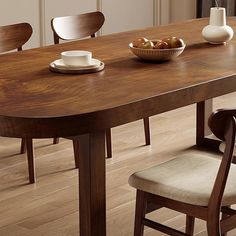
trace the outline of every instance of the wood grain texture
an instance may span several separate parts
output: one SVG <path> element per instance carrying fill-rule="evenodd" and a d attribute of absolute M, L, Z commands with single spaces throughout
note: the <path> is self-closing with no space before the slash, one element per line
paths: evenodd
<path fill-rule="evenodd" d="M 78 180 L 77 171 L 74 167 L 74 160 L 71 140 L 61 139 L 59 145 L 50 145 L 51 139 L 34 140 L 34 144 L 37 173 L 37 184 L 28 185 L 27 160 L 26 155 L 18 155 L 20 140 L 0 137 L 0 205 L 1 213 L 0 224 L 0 235 L 9 236 L 80 236 L 78 218 L 79 214 L 78 207 Z M 127 185 L 127 181 L 130 174 L 134 172 L 166 161 L 174 158 L 176 154 L 185 153 L 193 155 L 200 151 L 191 146 L 195 143 L 195 105 L 186 107 L 151 117 L 152 131 L 151 135 L 152 141 L 152 146 L 143 146 L 143 124 L 141 120 L 118 127 L 112 128 L 113 144 L 113 159 L 106 159 L 107 205 L 107 236 L 133 236 L 135 199 L 135 190 Z M 166 209 L 161 209 L 156 212 L 150 213 L 149 217 L 167 225 L 185 231 L 185 218 L 182 214 Z M 235 106 L 236 93 L 214 99 L 214 108 L 231 107 Z M 198 236 L 207 236 L 205 221 L 196 219 L 194 234 Z M 164 236 L 164 234 L 145 228 L 144 236 Z M 208 153 L 209 156 L 217 158 L 223 155 L 216 153 Z M 236 236 L 236 230 L 228 232 L 228 236 Z"/>
<path fill-rule="evenodd" d="M 226 185 L 229 172 L 233 158 L 233 154 L 235 146 L 236 126 L 236 109 L 229 110 L 220 109 L 212 114 L 209 119 L 209 125 L 213 134 L 226 143 L 225 151 L 218 169 L 208 203 L 205 205 L 195 205 L 186 203 L 184 198 L 177 202 L 174 197 L 167 198 L 164 193 L 159 195 L 157 194 L 139 189 L 136 192 L 136 202 L 134 236 L 143 236 L 144 226 L 146 226 L 172 236 L 188 236 L 193 235 L 194 219 L 196 217 L 205 220 L 207 225 L 207 232 L 209 236 L 220 236 L 233 229 L 236 228 L 236 211 L 233 210 L 224 206 L 224 212 L 227 212 L 231 216 L 221 218 L 222 201 L 224 192 Z M 187 215 L 186 228 L 186 234 L 178 230 L 152 220 L 146 218 L 147 208 L 150 203 L 158 206 L 158 210 L 160 207 L 168 208 L 183 213 Z M 158 178 L 155 187 L 158 189 Z M 167 166 L 163 166 L 163 168 L 168 168 Z M 201 195 L 201 192 L 195 194 Z M 145 181 L 149 181 L 148 177 Z"/>
<path fill-rule="evenodd" d="M 96 11 L 98 12 L 93 12 L 72 16 L 68 16 L 56 17 L 51 20 L 51 27 L 53 31 L 54 35 L 54 43 L 57 44 L 59 43 L 59 39 L 66 40 L 74 40 L 82 38 L 89 37 L 87 36 L 95 37 L 95 34 L 102 26 L 104 24 L 105 18 L 102 12 Z"/>
<path fill-rule="evenodd" d="M 71 136 L 92 131 L 102 130 L 183 106 L 235 91 L 236 86 L 235 73 L 236 55 L 235 57 L 236 38 L 225 45 L 217 46 L 205 43 L 201 36 L 201 30 L 207 23 L 208 19 L 201 19 L 171 25 L 104 36 L 98 38 L 79 41 L 25 51 L 18 55 L 13 53 L 8 55 L 1 55 L 0 81 L 1 85 L 0 130 L 2 136 L 17 136 L 22 134 L 26 137 L 54 137 L 70 135 Z M 127 48 L 128 43 L 137 37 L 144 35 L 148 38 L 161 38 L 171 34 L 183 38 L 187 45 L 184 53 L 173 61 L 161 64 L 151 63 L 145 63 L 137 59 Z M 62 51 L 71 50 L 77 48 L 92 51 L 94 57 L 103 61 L 106 65 L 106 69 L 98 73 L 87 75 L 63 75 L 52 73 L 48 70 L 49 63 L 58 58 Z M 228 19 L 228 24 L 235 28 L 235 18 Z M 10 131 L 5 128 L 10 125 L 16 127 Z M 216 58 L 224 58 L 224 60 L 216 60 Z"/>
<path fill-rule="evenodd" d="M 105 19 L 103 13 L 99 12 L 91 12 L 89 13 L 82 14 L 75 16 L 69 16 L 57 17 L 51 20 L 51 27 L 53 31 L 54 35 L 54 43 L 57 44 L 59 43 L 59 39 L 70 40 L 77 40 L 82 38 L 91 36 L 93 38 L 95 37 L 95 33 L 101 28 L 104 23 Z M 100 71 L 104 69 L 104 64 L 105 63 L 101 62 L 101 66 L 87 70 L 65 70 L 56 68 L 51 62 L 50 66 L 50 70 L 56 72 L 72 74 L 86 74 Z M 112 157 L 112 145 L 111 134 L 111 130 L 112 129 L 108 128 L 106 134 L 107 157 L 110 158 Z M 144 125 L 146 145 L 150 145 L 150 140 L 149 119 L 144 117 Z"/>
<path fill-rule="evenodd" d="M 8 25 L 4 26 L 0 26 L 0 53 L 5 53 L 11 50 L 23 51 L 22 50 L 22 46 L 29 40 L 31 36 L 33 31 L 31 25 L 28 23 L 20 23 L 18 24 Z M 35 182 L 35 169 L 34 165 L 33 146 L 33 142 L 31 138 L 29 139 L 22 138 L 21 140 L 21 144 L 20 153 L 22 154 L 26 152 L 27 149 L 28 161 L 28 168 L 30 184 Z"/>
<path fill-rule="evenodd" d="M 210 128 L 214 133 L 215 136 L 220 139 L 225 141 L 223 125 L 224 127 L 232 116 L 236 117 L 236 109 L 227 109 L 223 108 L 217 110 L 212 113 L 209 119 L 209 121 L 208 123 Z M 213 122 L 214 121 L 216 122 Z"/>
<path fill-rule="evenodd" d="M 20 51 L 22 50 L 22 46 L 28 41 L 31 36 L 33 31 L 31 25 L 28 23 L 21 23 L 17 24 L 3 26 L 0 26 L 0 53 L 10 51 L 16 49 L 17 49 Z"/>
<path fill-rule="evenodd" d="M 35 164 L 34 155 L 33 140 L 31 139 L 27 139 L 25 140 L 26 144 L 27 153 L 28 163 L 29 181 L 31 183 L 35 183 L 36 179 L 35 172 Z"/>
<path fill-rule="evenodd" d="M 90 236 L 95 235 L 95 228 L 97 236 L 106 236 L 105 205 L 105 191 L 106 187 L 104 182 L 105 172 L 105 151 L 100 147 L 104 137 L 96 136 L 109 128 L 147 117 L 232 92 L 236 90 L 236 70 L 235 66 L 236 58 L 235 53 L 236 39 L 225 45 L 217 46 L 210 45 L 204 42 L 201 36 L 201 29 L 208 23 L 208 19 L 199 19 L 165 26 L 110 35 L 93 39 L 89 39 L 36 49 L 26 51 L 19 54 L 14 53 L 0 56 L 1 65 L 0 72 L 1 96 L 0 119 L 0 135 L 12 137 L 37 138 L 73 136 L 82 134 L 92 138 L 83 139 L 83 144 L 80 149 L 80 172 L 85 178 L 80 178 L 79 186 L 82 197 L 79 201 L 82 208 L 80 216 L 80 226 L 84 236 Z M 163 37 L 169 36 L 170 32 L 178 37 L 182 37 L 188 45 L 184 53 L 173 61 L 161 64 L 151 63 L 145 63 L 137 59 L 127 48 L 128 43 L 137 37 L 144 35 L 148 38 Z M 100 59 L 107 65 L 105 70 L 96 74 L 84 75 L 62 75 L 51 73 L 48 69 L 48 64 L 59 56 L 61 51 L 71 50 L 77 47 L 93 52 L 94 57 Z M 88 199 L 81 193 L 88 182 Z M 235 28 L 235 17 L 228 21 Z M 214 60 L 217 58 L 224 58 L 224 60 Z M 98 211 L 99 219 L 94 213 Z M 96 189 L 100 185 L 100 192 Z"/>
<path fill-rule="evenodd" d="M 79 171 L 79 183 L 80 189 L 79 193 L 80 213 L 80 234 L 83 235 L 92 235 L 90 236 L 106 235 L 106 186 L 105 163 L 105 132 L 97 132 L 97 133 L 86 135 L 81 135 L 78 140 L 80 144 L 79 153 L 80 160 L 79 163 L 80 170 Z"/>

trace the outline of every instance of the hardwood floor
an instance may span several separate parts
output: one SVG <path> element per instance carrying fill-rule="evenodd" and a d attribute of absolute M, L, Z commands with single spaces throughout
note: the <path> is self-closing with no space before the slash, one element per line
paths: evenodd
<path fill-rule="evenodd" d="M 78 224 L 78 181 L 77 172 L 74 168 L 74 161 L 71 141 L 63 139 L 56 145 L 52 145 L 52 140 L 35 140 L 36 167 L 37 183 L 29 185 L 28 180 L 26 154 L 19 155 L 20 140 L 14 139 L 0 138 L 0 235 L 7 236 L 72 236 L 79 235 Z M 193 153 L 197 151 L 195 147 L 195 106 L 189 106 L 180 109 L 162 114 L 151 118 L 151 146 L 144 146 L 143 126 L 142 121 L 136 122 L 112 129 L 113 151 L 113 158 L 107 160 L 107 218 L 108 223 L 107 228 L 108 236 L 128 236 L 133 234 L 133 230 L 135 195 L 135 190 L 130 187 L 127 182 L 129 175 L 135 171 L 166 161 L 183 152 Z M 182 214 L 168 210 L 162 209 L 149 215 L 150 217 L 166 224 L 184 230 L 185 218 Z M 215 99 L 215 108 L 222 107 L 235 107 L 236 92 L 219 98 Z M 205 222 L 198 220 L 195 229 L 195 236 L 206 236 Z M 149 229 L 145 229 L 145 236 L 156 236 L 165 235 Z M 231 236 L 236 235 L 236 229 L 227 234 Z M 220 154 L 212 153 L 208 155 L 216 156 Z"/>

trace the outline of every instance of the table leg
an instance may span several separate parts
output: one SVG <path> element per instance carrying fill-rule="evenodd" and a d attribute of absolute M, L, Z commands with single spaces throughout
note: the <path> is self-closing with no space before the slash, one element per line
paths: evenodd
<path fill-rule="evenodd" d="M 79 154 L 80 159 L 79 168 L 79 202 L 80 224 L 80 236 L 106 236 L 106 192 L 105 169 L 105 132 L 96 132 L 98 133 L 93 133 L 79 136 L 79 145 L 80 143 Z"/>
<path fill-rule="evenodd" d="M 206 137 L 211 134 L 211 132 L 208 125 L 208 119 L 211 114 L 213 110 L 213 100 L 211 99 L 197 103 L 197 110 L 196 129 L 196 144 L 199 146 L 204 146 L 214 148 L 218 148 L 220 142 L 219 141 L 219 140 L 214 139 L 211 137 Z"/>

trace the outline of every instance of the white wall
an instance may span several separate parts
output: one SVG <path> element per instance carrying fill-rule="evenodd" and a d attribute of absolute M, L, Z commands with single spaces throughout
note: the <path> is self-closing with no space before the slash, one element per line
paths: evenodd
<path fill-rule="evenodd" d="M 142 28 L 150 26 L 153 26 L 154 20 L 153 0 L 121 0 L 117 1 L 107 0 L 102 0 L 102 9 L 101 9 L 104 14 L 106 19 L 104 25 L 102 29 L 102 33 L 105 34 L 130 30 L 137 28 Z"/>
<path fill-rule="evenodd" d="M 25 22 L 29 22 L 32 26 L 33 30 L 33 34 L 31 40 L 23 47 L 26 48 L 36 47 L 40 44 L 39 27 L 40 29 L 39 22 L 39 1 L 37 0 L 1 0 L 0 11 L 0 25 L 14 24 L 16 23 Z"/>
<path fill-rule="evenodd" d="M 175 21 L 187 19 L 195 17 L 196 7 L 196 0 L 122 0 L 118 1 L 110 0 L 1 0 L 0 15 L 0 25 L 11 24 L 21 22 L 29 22 L 33 28 L 33 36 L 24 48 L 36 47 L 44 45 L 53 44 L 50 22 L 53 17 L 67 15 L 71 15 L 98 10 L 102 11 L 104 13 L 106 20 L 101 32 L 105 34 L 152 26 L 160 24 L 164 24 Z"/>
<path fill-rule="evenodd" d="M 170 3 L 170 22 L 173 22 L 187 19 L 191 19 L 196 17 L 196 0 L 171 0 Z"/>
<path fill-rule="evenodd" d="M 51 19 L 58 16 L 74 15 L 83 13 L 87 12 L 96 11 L 97 9 L 97 2 L 94 0 L 43 0 L 45 1 L 44 8 L 45 22 L 44 20 L 45 29 L 45 33 L 44 44 L 52 44 L 53 42 L 53 36 L 51 28 Z"/>

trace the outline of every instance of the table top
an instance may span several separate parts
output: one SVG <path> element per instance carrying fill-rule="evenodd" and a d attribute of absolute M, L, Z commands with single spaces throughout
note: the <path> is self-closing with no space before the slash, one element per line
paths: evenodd
<path fill-rule="evenodd" d="M 201 35 L 202 28 L 208 24 L 208 19 L 196 19 L 178 23 L 108 35 L 95 38 L 77 41 L 1 55 L 0 56 L 0 130 L 0 134 L 4 136 L 46 137 L 74 135 L 108 128 L 149 116 L 231 92 L 236 91 L 236 42 L 235 38 L 225 45 L 212 45 L 205 42 Z M 128 48 L 128 44 L 134 39 L 143 36 L 149 39 L 156 39 L 171 36 L 183 38 L 187 46 L 184 52 L 177 58 L 171 61 L 162 63 L 145 62 L 137 58 Z M 102 72 L 80 75 L 72 75 L 49 72 L 48 65 L 54 60 L 60 58 L 60 52 L 68 50 L 85 50 L 92 51 L 93 57 L 105 62 L 105 68 Z M 227 23 L 236 31 L 236 18 L 229 18 Z M 66 131 L 58 131 L 58 127 L 63 127 Z M 9 126 L 17 128 L 6 131 Z"/>

